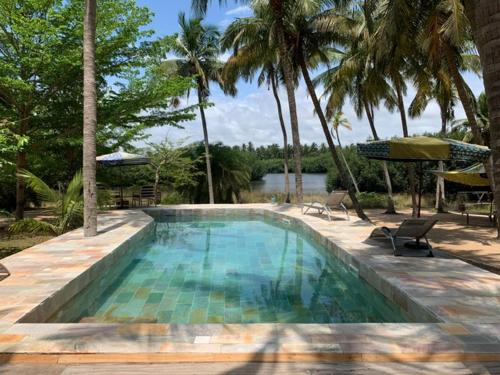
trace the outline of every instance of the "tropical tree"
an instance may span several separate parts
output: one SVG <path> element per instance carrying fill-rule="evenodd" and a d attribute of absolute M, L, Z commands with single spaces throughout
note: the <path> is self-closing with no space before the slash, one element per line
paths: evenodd
<path fill-rule="evenodd" d="M 353 183 L 357 193 L 359 194 L 360 192 L 358 185 L 354 176 L 343 154 L 341 140 L 340 142 L 339 128 L 342 127 L 348 130 L 352 130 L 352 127 L 346 117 L 344 117 L 343 112 L 339 111 L 333 115 L 331 119 L 332 123 L 332 127 L 331 132 L 333 137 L 337 139 L 339 149 L 339 153 L 344 163 Z"/>
<path fill-rule="evenodd" d="M 233 95 L 235 94 L 234 87 L 229 86 L 223 82 L 222 71 L 223 64 L 219 61 L 219 56 L 220 52 L 219 43 L 220 34 L 215 26 L 202 24 L 202 18 L 187 19 L 183 11 L 179 15 L 178 20 L 181 31 L 179 36 L 176 40 L 172 47 L 172 51 L 181 60 L 173 60 L 165 64 L 177 64 L 177 71 L 184 76 L 194 76 L 196 81 L 196 87 L 203 132 L 205 148 L 205 155 L 207 176 L 209 203 L 214 204 L 214 192 L 209 147 L 208 129 L 206 120 L 205 109 L 208 104 L 208 98 L 210 94 L 210 81 L 219 83 L 220 87 L 227 93 Z"/>
<path fill-rule="evenodd" d="M 43 181 L 29 171 L 24 170 L 20 172 L 19 177 L 24 179 L 29 187 L 34 191 L 44 203 L 48 204 L 48 211 L 56 216 L 55 222 L 50 222 L 32 219 L 23 219 L 14 223 L 9 229 L 10 233 L 22 233 L 26 232 L 33 233 L 50 233 L 55 235 L 59 235 L 71 229 L 77 228 L 82 225 L 84 205 L 84 198 L 82 192 L 82 176 L 81 172 L 77 172 L 65 189 L 61 185 L 56 189 L 52 189 Z"/>
<path fill-rule="evenodd" d="M 233 54 L 228 60 L 225 66 L 225 75 L 234 82 L 241 77 L 247 81 L 251 81 L 257 75 L 258 86 L 265 84 L 272 89 L 273 96 L 276 102 L 278 117 L 283 138 L 283 156 L 286 202 L 290 202 L 288 137 L 283 115 L 282 107 L 279 92 L 280 77 L 282 77 L 281 69 L 279 65 L 279 54 L 275 41 L 272 37 L 273 20 L 263 7 L 255 7 L 254 16 L 236 20 L 228 26 L 221 40 L 222 50 L 233 50 Z"/>
<path fill-rule="evenodd" d="M 500 16 L 500 10 L 498 7 L 498 2 L 494 0 L 478 0 L 474 1 L 466 1 L 465 4 L 469 20 L 472 24 L 474 39 L 477 44 L 482 65 L 488 108 L 490 123 L 490 145 L 492 152 L 492 175 L 494 183 L 492 187 L 496 204 L 496 212 L 500 213 L 500 118 L 498 114 L 500 110 L 500 88 L 498 85 L 498 78 L 500 75 L 500 63 L 497 51 L 500 47 L 500 29 L 498 26 L 498 19 Z M 497 221 L 498 237 L 500 240 L 500 215 L 497 215 Z"/>
<path fill-rule="evenodd" d="M 349 33 L 344 33 L 345 28 L 338 28 L 336 13 L 329 10 L 321 11 L 328 2 L 289 0 L 289 12 L 285 15 L 287 27 L 287 37 L 295 42 L 289 52 L 294 56 L 294 60 L 301 72 L 327 142 L 333 161 L 339 172 L 341 180 L 347 189 L 354 208 L 358 216 L 364 220 L 369 220 L 360 205 L 345 168 L 339 157 L 324 113 L 308 70 L 315 69 L 322 63 L 328 64 L 337 51 L 332 44 L 345 42 L 349 37 Z"/>
<path fill-rule="evenodd" d="M 271 12 L 273 18 L 272 33 L 274 39 L 276 40 L 280 59 L 280 63 L 283 73 L 283 79 L 287 94 L 291 126 L 295 169 L 296 198 L 299 205 L 303 200 L 302 175 L 301 150 L 299 128 L 295 93 L 294 68 L 292 64 L 292 58 L 290 54 L 291 43 L 287 38 L 285 31 L 285 10 L 290 8 L 290 4 L 285 5 L 286 1 L 282 0 L 261 0 L 253 2 L 253 5 L 267 7 Z M 192 0 L 193 9 L 201 14 L 205 14 L 208 6 L 209 0 Z M 222 0 L 218 1 L 222 4 Z"/>
<path fill-rule="evenodd" d="M 83 89 L 83 105 L 84 109 L 83 126 L 83 179 L 84 211 L 84 236 L 88 237 L 97 235 L 97 197 L 96 174 L 96 138 L 97 116 L 97 103 L 95 62 L 96 16 L 96 0 L 86 0 L 85 5 L 84 28 L 83 55 L 83 68 L 84 72 Z"/>
<path fill-rule="evenodd" d="M 155 178 L 154 181 L 154 191 L 158 193 L 160 182 L 164 184 L 168 185 L 174 189 L 183 188 L 195 184 L 196 180 L 195 178 L 198 173 L 196 169 L 196 165 L 201 160 L 190 158 L 188 150 L 182 146 L 182 141 L 175 143 L 167 139 L 159 143 L 153 143 L 149 144 L 149 153 L 151 160 L 151 165 L 154 171 Z"/>
<path fill-rule="evenodd" d="M 352 33 L 344 51 L 339 58 L 338 64 L 331 66 L 314 80 L 316 86 L 322 85 L 324 92 L 323 96 L 327 96 L 326 114 L 329 119 L 337 111 L 341 110 L 348 96 L 358 118 L 366 117 L 374 140 L 380 140 L 375 125 L 375 110 L 383 101 L 388 109 L 392 111 L 395 105 L 395 95 L 383 72 L 375 62 L 375 55 L 372 41 L 375 30 L 375 25 L 372 14 L 374 4 L 366 1 L 355 14 L 352 18 L 350 14 L 343 16 L 349 19 L 338 23 L 349 26 Z M 381 161 L 387 192 L 387 214 L 396 214 L 391 178 L 386 160 Z"/>
<path fill-rule="evenodd" d="M 227 147 L 219 143 L 215 144 L 211 144 L 209 150 L 212 157 L 212 167 L 213 177 L 214 195 L 217 202 L 226 203 L 236 203 L 241 201 L 240 195 L 242 191 L 249 188 L 250 184 L 250 169 L 244 156 L 228 146 Z M 195 177 L 196 183 L 185 188 L 189 193 L 191 201 L 195 203 L 206 201 L 207 190 L 206 188 L 208 183 L 206 174 L 201 174 L 197 173 Z M 192 160 L 198 160 L 203 154 L 204 146 L 200 144 L 189 148 L 189 154 Z"/>
<path fill-rule="evenodd" d="M 418 91 L 409 107 L 409 113 L 412 118 L 417 117 L 421 115 L 429 104 L 431 100 L 435 100 L 440 108 L 441 126 L 440 134 L 443 138 L 447 134 L 448 124 L 454 119 L 454 108 L 456 100 L 456 96 L 452 78 L 445 68 L 439 67 L 436 72 L 431 65 L 429 68 L 420 66 L 414 73 L 415 77 L 414 81 Z M 443 177 L 438 176 L 436 180 L 436 208 L 438 212 L 444 212 L 445 186 Z M 439 161 L 438 170 L 444 171 L 444 161 Z"/>
<path fill-rule="evenodd" d="M 475 54 L 475 47 L 471 42 L 471 32 L 470 23 L 465 13 L 465 9 L 461 1 L 453 0 L 436 0 L 429 4 L 420 7 L 420 30 L 416 39 L 419 46 L 422 50 L 427 63 L 433 71 L 446 70 L 437 76 L 441 79 L 444 74 L 448 74 L 455 88 L 468 120 L 473 134 L 473 141 L 478 144 L 484 144 L 475 115 L 475 100 L 472 92 L 465 82 L 460 71 L 467 69 L 477 70 L 480 66 L 478 58 Z"/>

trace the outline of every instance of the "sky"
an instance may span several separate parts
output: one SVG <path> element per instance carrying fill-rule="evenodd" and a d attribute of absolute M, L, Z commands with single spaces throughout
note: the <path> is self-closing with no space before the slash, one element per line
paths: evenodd
<path fill-rule="evenodd" d="M 224 95 L 217 85 L 212 85 L 210 101 L 214 105 L 206 110 L 209 138 L 210 142 L 221 142 L 228 145 L 233 145 L 251 142 L 255 145 L 282 144 L 282 136 L 277 115 L 276 106 L 272 93 L 267 87 L 258 88 L 256 82 L 252 83 L 238 82 L 238 96 L 233 98 Z M 191 15 L 191 0 L 136 0 L 139 5 L 148 7 L 154 13 L 153 22 L 149 25 L 158 37 L 178 33 L 177 15 L 183 10 L 187 15 Z M 313 106 L 304 84 L 301 82 L 296 94 L 301 143 L 324 143 L 325 139 L 318 119 L 313 112 Z M 208 10 L 205 22 L 219 27 L 221 33 L 234 19 L 251 16 L 252 12 L 248 7 L 231 0 L 219 7 L 219 0 L 214 0 Z M 166 138 L 175 141 L 181 140 L 187 143 L 203 140 L 201 124 L 198 115 L 197 119 L 183 124 L 184 130 L 170 127 L 159 127 L 151 129 L 149 142 L 159 142 Z M 348 144 L 366 141 L 371 135 L 366 118 L 358 119 L 348 100 L 342 111 L 352 126 L 352 130 L 340 129 L 340 136 L 343 144 Z M 420 134 L 426 132 L 438 132 L 440 128 L 439 107 L 432 101 L 421 117 L 414 119 L 408 119 L 410 134 Z M 399 113 L 391 113 L 382 106 L 375 114 L 376 126 L 380 137 L 384 138 L 402 135 Z M 464 78 L 476 95 L 484 91 L 482 79 L 473 74 L 465 74 Z M 286 92 L 282 87 L 280 93 L 290 139 L 291 139 Z M 466 117 L 459 102 L 455 109 L 455 119 L 461 119 Z M 414 89 L 409 86 L 405 102 L 407 108 L 415 93 Z M 221 60 L 227 59 L 227 55 L 222 55 Z M 191 96 L 190 101 L 196 100 Z M 322 93 L 318 89 L 318 95 Z"/>

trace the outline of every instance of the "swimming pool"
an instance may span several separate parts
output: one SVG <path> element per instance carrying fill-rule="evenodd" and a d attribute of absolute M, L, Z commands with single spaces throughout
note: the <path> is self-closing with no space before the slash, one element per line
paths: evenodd
<path fill-rule="evenodd" d="M 408 320 L 401 308 L 387 299 L 301 230 L 288 222 L 275 220 L 260 215 L 228 218 L 192 217 L 173 217 L 165 221 L 158 221 L 152 236 L 106 273 L 94 281 L 48 320 L 54 322 L 137 322 L 170 323 L 317 323 L 404 322 Z"/>

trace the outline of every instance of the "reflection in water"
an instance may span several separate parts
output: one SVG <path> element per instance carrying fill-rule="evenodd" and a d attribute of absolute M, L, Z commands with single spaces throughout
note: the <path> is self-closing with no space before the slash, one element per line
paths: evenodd
<path fill-rule="evenodd" d="M 91 286 L 86 300 L 74 300 L 80 306 L 88 306 L 77 318 L 61 313 L 57 321 L 77 321 L 83 318 L 93 321 L 196 323 L 227 323 L 278 322 L 312 323 L 345 322 L 393 322 L 406 321 L 401 311 L 347 269 L 337 260 L 316 244 L 307 236 L 288 225 L 266 220 L 239 219 L 235 220 L 189 218 L 179 222 L 157 223 L 156 238 L 138 249 L 130 265 L 117 277 Z M 92 296 L 102 295 L 91 304 Z"/>
<path fill-rule="evenodd" d="M 278 173 L 271 173 L 265 175 L 261 181 L 252 181 L 252 190 L 257 192 L 274 193 L 284 192 L 284 174 Z M 302 174 L 303 182 L 303 189 L 304 193 L 326 193 L 326 174 L 306 174 Z M 290 182 L 290 187 L 291 193 L 295 192 L 295 175 L 292 173 L 289 174 Z"/>

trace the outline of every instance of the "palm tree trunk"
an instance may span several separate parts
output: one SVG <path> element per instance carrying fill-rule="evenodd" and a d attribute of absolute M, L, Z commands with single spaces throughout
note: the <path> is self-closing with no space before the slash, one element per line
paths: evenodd
<path fill-rule="evenodd" d="M 343 153 L 342 147 L 338 130 L 338 127 L 335 127 L 336 137 L 338 142 L 339 148 L 339 152 L 340 156 L 346 167 L 348 173 L 352 181 L 356 191 L 359 195 L 360 191 L 357 182 L 351 170 Z"/>
<path fill-rule="evenodd" d="M 436 183 L 436 205 L 435 207 L 438 213 L 445 213 L 444 206 L 445 195 L 444 184 L 444 178 L 438 175 Z M 440 108 L 442 126 L 441 127 L 441 135 L 444 136 L 446 135 L 447 125 L 447 121 L 446 114 L 444 108 Z M 444 171 L 444 162 L 439 160 L 438 171 Z"/>
<path fill-rule="evenodd" d="M 449 45 L 445 43 L 444 50 L 449 69 L 459 97 L 465 112 L 467 120 L 472 132 L 474 143 L 482 145 L 484 142 L 481 135 L 479 127 L 477 123 L 475 110 L 473 102 L 465 87 L 463 79 L 458 69 L 457 62 Z"/>
<path fill-rule="evenodd" d="M 288 51 L 285 33 L 283 2 L 282 0 L 271 0 L 270 3 L 275 21 L 275 26 L 278 42 L 279 52 L 284 75 L 285 86 L 287 93 L 292 133 L 294 166 L 295 174 L 296 196 L 297 203 L 300 204 L 303 202 L 302 174 L 301 152 L 301 148 L 297 113 L 295 95 L 295 87 L 293 75 L 293 69 Z"/>
<path fill-rule="evenodd" d="M 404 137 L 409 137 L 409 133 L 407 123 L 406 114 L 401 87 L 395 80 L 395 89 L 397 96 L 397 104 L 400 115 L 403 132 Z M 409 163 L 408 167 L 409 185 L 412 203 L 412 216 L 415 217 L 417 216 L 417 205 L 416 190 L 415 171 L 415 167 L 413 163 Z"/>
<path fill-rule="evenodd" d="M 474 14 L 475 38 L 478 47 L 483 69 L 483 74 L 488 106 L 490 123 L 490 145 L 492 152 L 492 166 L 490 175 L 492 178 L 493 184 L 492 189 L 496 206 L 497 218 L 497 238 L 500 239 L 500 87 L 498 83 L 500 75 L 500 57 L 498 53 L 500 49 L 500 29 L 498 26 L 498 20 L 500 16 L 500 5 L 498 0 L 476 0 L 467 4 L 474 9 Z"/>
<path fill-rule="evenodd" d="M 387 162 L 382 160 L 382 165 L 387 192 L 387 205 L 386 214 L 396 214 L 395 204 L 393 195 L 392 184 L 389 172 Z M 373 108 L 366 103 L 364 105 L 366 114 L 368 119 L 370 128 L 372 132 L 372 135 L 375 141 L 379 140 L 379 137 L 375 127 L 374 118 Z"/>
<path fill-rule="evenodd" d="M 21 220 L 24 218 L 25 198 L 25 179 L 19 176 L 19 172 L 27 167 L 27 157 L 26 152 L 23 148 L 17 152 L 16 172 L 16 209 L 15 214 L 16 220 Z M 19 112 L 19 130 L 18 134 L 22 136 L 26 135 L 28 127 L 28 114 L 23 110 Z"/>
<path fill-rule="evenodd" d="M 209 144 L 208 133 L 206 119 L 204 109 L 202 105 L 204 103 L 201 82 L 198 82 L 198 97 L 200 108 L 200 112 L 202 123 L 203 132 L 204 138 L 205 156 L 207 173 L 207 179 L 209 198 L 209 203 L 214 205 L 214 195 L 212 175 L 211 166 Z"/>
<path fill-rule="evenodd" d="M 278 114 L 279 119 L 283 137 L 283 161 L 284 165 L 285 187 L 285 202 L 290 204 L 290 189 L 289 176 L 288 153 L 288 144 L 287 133 L 283 116 L 282 111 L 281 102 L 279 97 L 275 73 L 274 70 L 271 73 L 271 83 L 274 97 L 276 102 Z"/>
<path fill-rule="evenodd" d="M 96 23 L 96 0 L 86 0 L 85 5 L 84 28 L 83 57 L 84 79 L 83 86 L 83 105 L 84 109 L 83 122 L 83 183 L 84 205 L 84 236 L 88 237 L 97 235 L 97 199 L 96 176 L 96 136 L 97 114 L 97 102 L 95 70 L 95 45 Z"/>
<path fill-rule="evenodd" d="M 316 111 L 322 127 L 334 162 L 339 172 L 342 183 L 347 189 L 354 208 L 359 218 L 369 221 L 360 204 L 352 187 L 352 185 L 344 167 L 339 157 L 332 137 L 328 128 L 328 125 L 315 91 L 314 86 L 309 75 L 306 63 L 303 54 L 300 57 L 300 64 L 303 76 Z"/>

